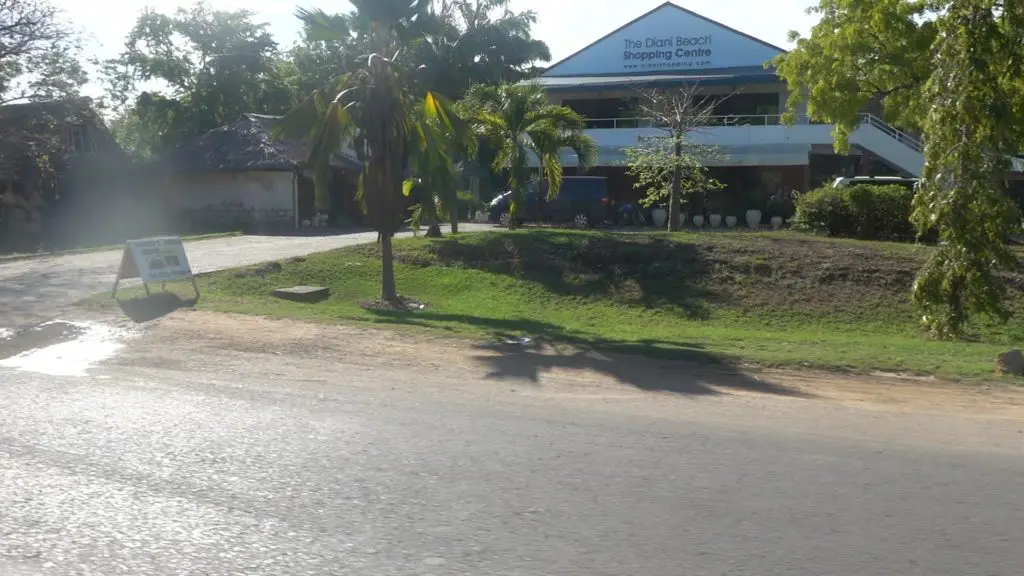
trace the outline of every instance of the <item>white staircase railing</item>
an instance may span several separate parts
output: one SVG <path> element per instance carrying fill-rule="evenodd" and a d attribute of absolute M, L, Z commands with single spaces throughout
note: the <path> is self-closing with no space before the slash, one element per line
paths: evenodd
<path fill-rule="evenodd" d="M 898 141 L 910 147 L 919 153 L 923 153 L 923 143 L 919 139 L 896 128 L 885 122 L 879 118 L 871 114 L 860 114 L 861 123 L 865 123 L 879 129 Z"/>

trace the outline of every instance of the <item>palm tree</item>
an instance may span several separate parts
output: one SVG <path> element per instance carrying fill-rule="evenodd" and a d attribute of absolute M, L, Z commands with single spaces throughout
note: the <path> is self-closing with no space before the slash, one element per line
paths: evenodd
<path fill-rule="evenodd" d="M 577 154 L 580 169 L 585 170 L 597 157 L 597 145 L 584 131 L 584 119 L 570 108 L 550 103 L 544 90 L 534 82 L 494 86 L 478 85 L 471 88 L 463 104 L 476 131 L 495 148 L 494 170 L 508 170 L 508 180 L 512 195 L 510 201 L 510 214 L 514 223 L 524 200 L 532 170 L 531 163 L 538 162 L 541 174 L 549 181 L 548 193 L 551 198 L 557 197 L 562 182 L 563 171 L 560 159 L 560 151 L 569 147 Z"/>
<path fill-rule="evenodd" d="M 532 37 L 531 27 L 536 23 L 536 14 L 532 11 L 514 12 L 509 8 L 510 0 L 431 0 L 430 18 L 421 23 L 422 37 L 412 44 L 412 58 L 419 64 L 424 64 L 431 73 L 416 75 L 422 91 L 433 91 L 455 101 L 463 96 L 474 83 L 494 84 L 518 81 L 525 78 L 534 62 L 550 60 L 550 53 L 545 43 Z M 424 187 L 417 189 L 418 209 L 414 216 L 414 226 L 424 222 L 436 222 L 446 218 L 451 222 L 452 233 L 458 233 L 458 210 L 461 200 L 473 198 L 469 191 L 462 188 L 461 171 L 452 172 L 443 166 L 439 174 L 423 176 Z M 458 168 L 473 160 L 474 151 L 454 144 L 448 155 L 457 161 Z M 440 234 L 436 224 L 431 224 L 430 233 Z"/>
<path fill-rule="evenodd" d="M 360 23 L 366 36 L 361 43 L 369 47 L 369 53 L 358 60 L 356 65 L 307 98 L 284 117 L 275 136 L 306 135 L 311 141 L 309 161 L 312 166 L 318 204 L 325 205 L 329 194 L 332 159 L 349 145 L 362 165 L 358 188 L 358 198 L 369 223 L 379 233 L 382 264 L 380 299 L 385 302 L 398 303 L 393 266 L 392 235 L 402 224 L 409 194 L 416 183 L 416 173 L 437 173 L 442 169 L 455 170 L 449 152 L 453 139 L 472 147 L 474 140 L 468 125 L 459 119 L 452 104 L 442 96 L 427 91 L 421 98 L 416 95 L 416 74 L 429 73 L 406 65 L 406 49 L 417 37 L 419 24 L 426 19 L 431 0 L 351 0 L 356 9 L 350 20 Z M 328 16 L 323 11 L 298 9 L 296 15 L 304 23 L 308 37 L 337 40 L 353 37 L 347 19 Z"/>

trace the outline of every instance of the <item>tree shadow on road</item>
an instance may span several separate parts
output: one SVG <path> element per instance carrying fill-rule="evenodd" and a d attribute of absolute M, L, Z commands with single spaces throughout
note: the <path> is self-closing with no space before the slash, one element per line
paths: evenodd
<path fill-rule="evenodd" d="M 565 332 L 563 328 L 554 324 L 526 319 L 497 319 L 428 312 L 410 312 L 387 310 L 373 310 L 377 322 L 438 328 L 437 323 L 460 324 L 473 327 L 488 335 L 488 341 L 477 345 L 479 353 L 473 359 L 487 368 L 486 379 L 515 380 L 539 384 L 543 373 L 559 370 L 599 373 L 641 390 L 670 392 L 688 396 L 709 396 L 722 394 L 724 390 L 744 391 L 791 397 L 810 397 L 806 393 L 745 373 L 738 369 L 739 359 L 706 350 L 700 343 L 672 342 L 659 340 L 623 341 L 602 340 Z"/>

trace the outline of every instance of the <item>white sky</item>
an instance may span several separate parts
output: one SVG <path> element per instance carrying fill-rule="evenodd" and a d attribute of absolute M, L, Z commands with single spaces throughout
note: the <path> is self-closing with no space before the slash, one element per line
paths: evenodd
<path fill-rule="evenodd" d="M 532 9 L 539 14 L 539 22 L 534 30 L 535 36 L 545 41 L 551 49 L 554 62 L 571 54 L 626 23 L 662 4 L 664 0 L 511 0 L 515 10 Z M 748 34 L 787 49 L 787 32 L 794 29 L 806 34 L 815 21 L 803 11 L 816 0 L 673 0 L 679 5 Z M 85 32 L 92 40 L 88 47 L 89 55 L 107 58 L 117 55 L 140 10 L 148 5 L 162 12 L 170 12 L 178 7 L 193 5 L 195 0 L 120 0 L 108 3 L 84 2 L 80 0 L 50 0 L 65 11 L 68 20 Z M 293 14 L 296 6 L 321 8 L 327 11 L 346 11 L 352 7 L 346 0 L 208 0 L 207 4 L 220 9 L 248 9 L 256 13 L 256 21 L 267 22 L 281 47 L 286 48 L 297 38 L 298 26 Z"/>

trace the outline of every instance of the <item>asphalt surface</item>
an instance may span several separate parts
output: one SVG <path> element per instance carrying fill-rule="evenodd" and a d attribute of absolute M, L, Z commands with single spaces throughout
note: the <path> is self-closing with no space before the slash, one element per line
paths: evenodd
<path fill-rule="evenodd" d="M 844 575 L 1015 575 L 1024 573 L 1024 501 L 1019 490 L 1024 473 L 1024 425 L 1016 421 L 874 412 L 779 396 L 682 396 L 640 393 L 631 401 L 535 392 L 544 382 L 504 383 L 484 376 L 455 379 L 430 366 L 394 362 L 383 368 L 364 356 L 329 365 L 274 355 L 166 346 L 156 337 L 160 360 L 136 366 L 129 356 L 74 378 L 0 369 L 0 576 L 357 575 Z M 0 328 L 50 318 L 79 298 L 110 287 L 118 252 L 0 263 Z M 197 272 L 283 258 L 376 239 L 373 233 L 326 237 L 279 238 L 239 237 L 192 243 L 188 252 Z"/>
<path fill-rule="evenodd" d="M 96 369 L 92 377 L 56 378 L 0 371 L 0 572 L 6 576 L 145 575 L 629 575 L 1015 575 L 1024 572 L 1022 451 L 968 450 L 940 438 L 915 438 L 909 416 L 875 416 L 864 431 L 867 416 L 845 409 L 824 410 L 802 400 L 678 400 L 678 414 L 665 416 L 666 396 L 651 396 L 659 416 L 607 409 L 607 405 L 525 397 L 418 389 L 388 373 L 323 374 L 319 382 L 254 366 L 235 357 L 219 369 L 187 370 L 121 367 Z M 889 423 L 910 430 L 886 438 L 873 433 Z"/>
<path fill-rule="evenodd" d="M 95 253 L 44 257 L 5 262 L 0 258 L 0 328 L 12 329 L 48 320 L 64 312 L 75 302 L 83 298 L 112 288 L 121 256 L 120 249 Z M 363 243 L 376 242 L 376 232 L 363 232 L 350 234 L 287 236 L 239 236 L 186 242 L 187 253 L 194 272 L 200 273 L 308 254 Z M 477 224 L 461 224 L 460 229 L 468 232 L 491 227 Z"/>

